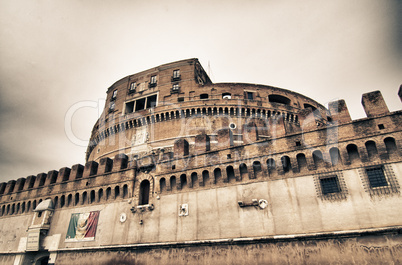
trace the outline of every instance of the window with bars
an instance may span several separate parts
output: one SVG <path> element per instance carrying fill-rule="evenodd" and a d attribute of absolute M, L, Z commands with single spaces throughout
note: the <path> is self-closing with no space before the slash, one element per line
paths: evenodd
<path fill-rule="evenodd" d="M 371 189 L 372 188 L 374 188 L 388 186 L 388 183 L 382 166 L 379 167 L 367 168 L 366 167 L 366 172 Z"/>
<path fill-rule="evenodd" d="M 323 177 L 325 178 L 320 178 L 320 183 L 323 195 L 325 195 L 333 193 L 337 193 L 341 192 L 341 190 L 338 178 L 336 175 L 332 175 L 334 176 Z"/>

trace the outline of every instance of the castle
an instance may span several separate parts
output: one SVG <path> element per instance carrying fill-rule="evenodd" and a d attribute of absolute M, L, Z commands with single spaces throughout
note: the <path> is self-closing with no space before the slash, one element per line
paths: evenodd
<path fill-rule="evenodd" d="M 238 83 L 213 83 L 196 58 L 162 65 L 124 78 L 109 86 L 104 112 L 93 127 L 84 165 L 79 164 L 0 184 L 0 264 L 268 264 L 307 263 L 311 264 L 390 263 L 402 262 L 402 216 L 400 186 L 402 182 L 401 137 L 402 120 L 400 111 L 390 112 L 379 91 L 364 94 L 361 99 L 367 118 L 352 120 L 344 100 L 330 102 L 328 108 L 305 96 L 285 89 L 262 85 Z"/>

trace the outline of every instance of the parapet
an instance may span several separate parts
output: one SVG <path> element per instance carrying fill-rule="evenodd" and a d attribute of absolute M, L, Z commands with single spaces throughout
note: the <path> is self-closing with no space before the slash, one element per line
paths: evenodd
<path fill-rule="evenodd" d="M 389 113 L 389 111 L 380 91 L 374 91 L 372 92 L 363 94 L 362 99 L 362 104 L 367 116 L 367 117 L 371 117 L 384 114 Z"/>
<path fill-rule="evenodd" d="M 346 123 L 351 121 L 351 118 L 346 104 L 344 100 L 342 99 L 340 100 L 334 101 L 329 103 L 328 107 L 333 121 L 336 121 L 340 123 Z"/>

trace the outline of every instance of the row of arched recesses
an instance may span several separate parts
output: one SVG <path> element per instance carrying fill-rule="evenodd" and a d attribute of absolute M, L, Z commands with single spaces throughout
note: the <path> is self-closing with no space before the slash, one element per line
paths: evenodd
<path fill-rule="evenodd" d="M 101 132 L 95 136 L 90 145 L 91 151 L 95 148 L 100 141 L 108 137 L 112 134 L 115 134 L 119 132 L 141 126 L 169 120 L 201 116 L 220 116 L 253 117 L 267 119 L 273 117 L 283 117 L 284 120 L 290 122 L 298 123 L 298 115 L 290 112 L 254 108 L 218 107 L 206 107 L 200 108 L 184 109 L 161 113 L 155 114 L 149 116 L 133 119 L 126 122 L 115 125 Z"/>
<path fill-rule="evenodd" d="M 254 163 L 247 165 L 245 162 L 237 166 L 230 165 L 225 168 L 218 167 L 214 169 L 212 173 L 208 169 L 201 172 L 182 173 L 178 176 L 172 175 L 169 177 L 161 177 L 159 181 L 159 189 L 160 193 L 170 190 L 193 188 L 215 184 L 223 181 L 228 183 L 245 179 L 255 179 L 261 177 L 265 177 L 277 174 L 285 174 L 291 171 L 299 172 L 305 170 L 315 170 L 321 167 L 336 166 L 343 164 L 342 157 L 340 151 L 337 147 L 332 147 L 325 158 L 321 150 L 314 150 L 311 154 L 311 156 L 308 160 L 305 153 L 299 153 L 293 158 L 285 155 L 276 160 L 272 157 L 267 159 L 264 166 L 259 160 L 252 161 Z M 346 146 L 346 155 L 345 159 L 352 163 L 356 160 L 360 159 L 358 148 L 355 144 L 350 144 Z M 369 139 L 365 144 L 367 154 L 369 159 L 375 158 L 379 153 L 377 149 L 377 145 L 375 141 Z M 395 139 L 391 137 L 384 138 L 385 148 L 389 156 L 398 151 L 396 144 Z M 296 165 L 291 165 L 293 160 Z M 210 176 L 214 177 L 210 181 Z M 223 175 L 225 176 L 223 180 Z"/>
<path fill-rule="evenodd" d="M 129 197 L 128 190 L 128 186 L 126 183 L 121 189 L 120 186 L 110 187 L 105 189 L 101 188 L 97 190 L 85 191 L 81 193 L 77 192 L 76 194 L 71 193 L 67 195 L 56 196 L 52 198 L 53 205 L 55 209 L 74 206 L 82 205 L 100 203 L 120 199 L 125 199 Z M 35 200 L 26 202 L 3 205 L 0 209 L 0 216 L 28 213 L 33 211 L 40 202 L 42 202 L 42 199 L 37 200 L 39 201 Z"/>

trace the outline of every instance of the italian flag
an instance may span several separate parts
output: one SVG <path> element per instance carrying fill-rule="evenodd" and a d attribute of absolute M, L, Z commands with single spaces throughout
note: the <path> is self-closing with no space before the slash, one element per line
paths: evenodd
<path fill-rule="evenodd" d="M 81 241 L 85 241 L 94 240 L 96 232 L 99 214 L 99 211 L 93 211 L 88 213 L 75 213 L 71 215 L 69 226 L 67 231 L 66 240 L 68 242 Z"/>

